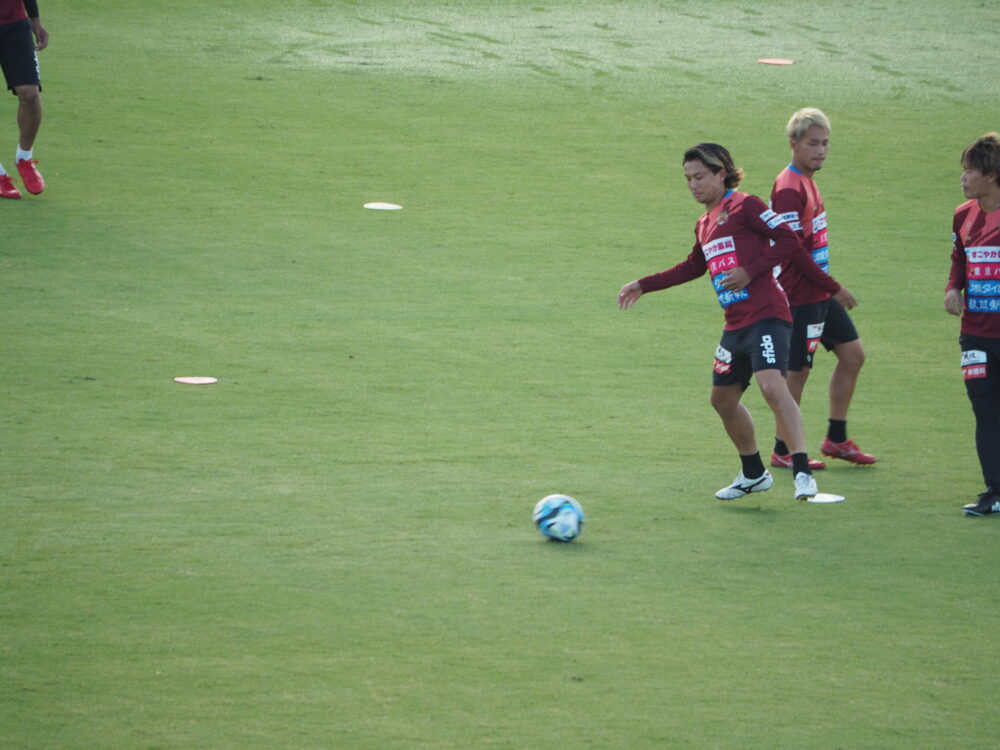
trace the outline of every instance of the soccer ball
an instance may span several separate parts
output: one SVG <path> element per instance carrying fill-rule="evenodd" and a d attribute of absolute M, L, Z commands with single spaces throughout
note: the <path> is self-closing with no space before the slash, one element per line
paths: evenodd
<path fill-rule="evenodd" d="M 585 519 L 585 514 L 580 504 L 573 498 L 563 494 L 552 494 L 540 500 L 536 505 L 533 512 L 533 520 L 543 535 L 555 541 L 564 542 L 569 542 L 580 535 Z"/>

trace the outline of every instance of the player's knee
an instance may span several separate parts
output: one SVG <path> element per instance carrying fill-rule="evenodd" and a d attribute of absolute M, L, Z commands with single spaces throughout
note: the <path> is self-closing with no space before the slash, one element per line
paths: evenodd
<path fill-rule="evenodd" d="M 835 350 L 839 363 L 845 367 L 855 372 L 860 371 L 865 362 L 866 358 L 865 351 L 859 340 L 844 345 Z"/>
<path fill-rule="evenodd" d="M 710 403 L 714 410 L 720 414 L 722 414 L 730 408 L 727 403 L 727 400 L 718 395 L 713 391 L 710 397 Z"/>
<path fill-rule="evenodd" d="M 724 418 L 732 413 L 737 409 L 739 402 L 739 397 L 734 397 L 734 394 L 727 390 L 723 390 L 716 388 L 711 392 L 710 401 L 713 408 L 718 414 Z"/>
<path fill-rule="evenodd" d="M 20 86 L 15 88 L 15 92 L 20 103 L 30 107 L 39 107 L 41 102 L 40 91 L 37 86 Z"/>
<path fill-rule="evenodd" d="M 764 399 L 772 408 L 781 402 L 781 395 L 773 385 L 762 385 L 760 390 Z"/>
<path fill-rule="evenodd" d="M 780 377 L 763 379 L 758 372 L 758 380 L 761 393 L 766 402 L 773 407 L 782 403 L 783 400 L 790 397 L 790 392 L 784 379 Z"/>
<path fill-rule="evenodd" d="M 799 370 L 789 370 L 787 373 L 787 382 L 790 390 L 797 388 L 800 393 L 805 385 L 811 372 L 811 367 L 803 367 Z"/>

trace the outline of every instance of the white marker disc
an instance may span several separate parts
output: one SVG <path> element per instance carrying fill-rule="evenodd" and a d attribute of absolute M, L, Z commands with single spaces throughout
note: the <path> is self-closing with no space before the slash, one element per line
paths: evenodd
<path fill-rule="evenodd" d="M 402 206 L 397 204 L 381 202 L 372 202 L 364 204 L 363 208 L 378 210 L 401 210 Z"/>
<path fill-rule="evenodd" d="M 783 58 L 761 58 L 756 61 L 761 64 L 785 66 L 794 64 L 794 60 Z"/>
<path fill-rule="evenodd" d="M 203 385 L 214 384 L 218 382 L 218 379 L 214 377 L 187 376 L 185 377 L 178 377 L 174 378 L 174 381 L 182 384 L 199 385 Z"/>
<path fill-rule="evenodd" d="M 826 493 L 819 493 L 813 497 L 808 499 L 806 502 L 824 504 L 844 502 L 845 498 L 844 496 Z"/>

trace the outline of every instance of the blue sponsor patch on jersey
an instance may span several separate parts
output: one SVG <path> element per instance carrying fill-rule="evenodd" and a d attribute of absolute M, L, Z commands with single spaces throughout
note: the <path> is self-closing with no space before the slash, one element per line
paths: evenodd
<path fill-rule="evenodd" d="M 828 245 L 812 250 L 812 257 L 814 261 L 824 272 L 829 273 L 829 252 Z"/>
<path fill-rule="evenodd" d="M 746 299 L 750 296 L 747 288 L 737 291 L 731 291 L 726 289 L 722 286 L 722 282 L 725 278 L 725 274 L 719 274 L 712 279 L 713 286 L 718 297 L 721 307 L 726 308 L 735 303 Z"/>
<path fill-rule="evenodd" d="M 1000 297 L 991 297 L 973 296 L 969 295 L 966 301 L 967 309 L 972 312 L 989 313 L 1000 313 Z"/>
<path fill-rule="evenodd" d="M 967 284 L 967 292 L 969 296 L 982 297 L 1000 297 L 1000 280 L 969 280 Z"/>

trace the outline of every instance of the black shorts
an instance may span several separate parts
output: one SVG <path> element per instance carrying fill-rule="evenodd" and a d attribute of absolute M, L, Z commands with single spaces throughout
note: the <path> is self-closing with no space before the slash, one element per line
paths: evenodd
<path fill-rule="evenodd" d="M 13 91 L 14 87 L 26 85 L 37 85 L 41 90 L 40 75 L 32 24 L 26 19 L 12 24 L 0 25 L 0 63 L 8 88 Z"/>
<path fill-rule="evenodd" d="M 739 384 L 745 390 L 749 385 L 753 373 L 764 369 L 779 369 L 784 376 L 787 370 L 789 347 L 792 326 L 788 322 L 772 317 L 740 329 L 724 332 L 716 352 L 713 373 L 713 386 L 727 386 Z"/>
<path fill-rule="evenodd" d="M 838 345 L 851 342 L 859 339 L 859 335 L 846 309 L 839 302 L 830 298 L 821 342 L 828 351 L 832 350 Z"/>
<path fill-rule="evenodd" d="M 829 303 L 833 300 L 828 300 L 799 306 L 791 307 L 793 319 L 788 364 L 788 370 L 799 371 L 807 367 L 811 368 L 813 364 L 813 357 L 823 337 L 828 313 Z"/>

